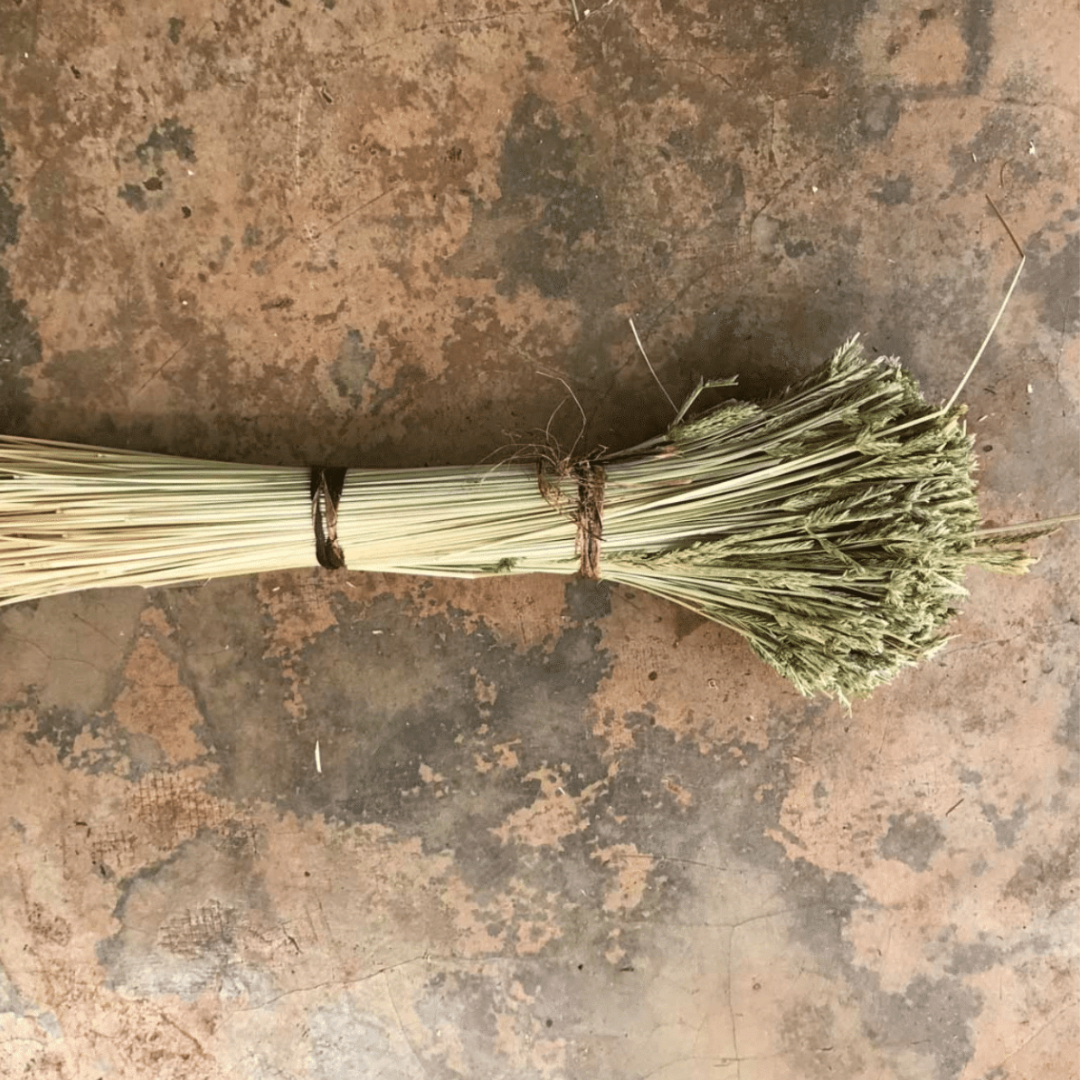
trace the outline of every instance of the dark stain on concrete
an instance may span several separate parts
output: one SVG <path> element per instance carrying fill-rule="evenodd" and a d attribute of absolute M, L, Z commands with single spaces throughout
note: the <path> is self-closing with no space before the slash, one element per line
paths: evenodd
<path fill-rule="evenodd" d="M 868 0 L 825 0 L 821 3 L 805 3 L 781 5 L 759 5 L 750 0 L 711 0 L 705 12 L 688 12 L 685 7 L 670 5 L 672 17 L 689 21 L 688 29 L 698 41 L 703 37 L 723 44 L 725 48 L 760 54 L 762 41 L 782 41 L 790 48 L 803 66 L 817 67 L 845 57 L 852 44 L 854 34 L 867 8 L 873 6 Z"/>
<path fill-rule="evenodd" d="M 237 845 L 229 835 L 205 828 L 198 835 L 180 844 L 164 859 L 143 867 L 121 881 L 113 917 L 121 926 L 114 934 L 97 942 L 95 949 L 109 987 L 140 997 L 174 993 L 190 1001 L 211 987 L 228 996 L 246 992 L 254 996 L 267 993 L 269 977 L 245 965 L 238 957 L 237 939 L 247 922 L 248 913 L 268 906 L 260 881 L 252 874 L 251 846 Z M 196 901 L 188 907 L 175 906 L 185 898 Z"/>
<path fill-rule="evenodd" d="M 0 197 L 0 251 L 14 244 L 18 234 L 18 219 L 22 209 L 12 202 L 12 190 L 6 179 L 6 172 L 9 166 L 12 152 L 7 146 L 2 128 L 0 130 L 0 171 Z M 0 110 L 4 103 L 0 99 Z"/>
<path fill-rule="evenodd" d="M 1029 261 L 1025 269 L 1026 281 L 1021 282 L 1026 288 L 1036 290 L 1041 298 L 1040 319 L 1047 328 L 1060 334 L 1063 338 L 1076 335 L 1080 330 L 1080 289 L 1077 278 L 1077 268 L 1080 264 L 1080 235 L 1066 218 L 1061 224 L 1069 232 L 1053 254 L 1048 254 L 1049 239 L 1041 233 L 1027 244 Z"/>
<path fill-rule="evenodd" d="M 99 714 L 88 715 L 80 710 L 38 709 L 36 727 L 25 736 L 32 745 L 48 744 L 56 751 L 58 759 L 64 764 L 73 764 L 74 743 L 79 736 L 85 732 L 96 738 L 102 737 L 110 726 Z M 114 733 L 109 729 L 109 736 Z"/>
<path fill-rule="evenodd" d="M 468 1056 L 472 1068 L 480 1075 L 498 1078 L 505 1076 L 505 1061 L 492 1051 L 497 1035 L 496 1010 L 500 1000 L 492 991 L 491 981 L 480 974 L 466 970 L 439 972 L 427 980 L 414 1006 L 429 1031 L 450 1026 L 468 1041 Z M 428 1056 L 424 1066 L 433 1080 L 448 1080 L 459 1073 L 445 1064 Z M 551 996 L 547 986 L 537 986 L 538 1007 Z"/>
<path fill-rule="evenodd" d="M 830 1004 L 816 1004 L 809 1001 L 802 1001 L 784 1010 L 779 1023 L 779 1034 L 786 1051 L 789 1064 L 803 1080 L 822 1080 L 835 1075 L 835 1069 L 841 1065 L 835 1058 L 836 1041 L 834 1037 L 835 1014 Z"/>
<path fill-rule="evenodd" d="M 899 121 L 901 113 L 901 98 L 897 92 L 886 87 L 881 87 L 874 90 L 868 91 L 862 99 L 857 111 L 856 129 L 858 136 L 863 140 L 869 142 L 883 142 L 891 133 Z"/>
<path fill-rule="evenodd" d="M 279 665 L 264 659 L 265 641 L 261 633 L 267 620 L 256 596 L 252 577 L 211 582 L 204 587 L 155 590 L 152 601 L 163 610 L 169 623 L 176 628 L 175 646 L 182 680 L 194 694 L 199 712 L 209 720 L 196 734 L 209 751 L 228 766 L 229 778 L 239 785 L 233 790 L 226 783 L 223 789 L 238 801 L 260 798 L 274 801 L 269 789 L 281 778 L 276 756 L 279 752 L 296 754 L 294 746 L 278 746 L 283 736 L 274 736 L 271 728 L 289 723 L 283 705 L 289 693 Z M 257 747 L 239 737 L 242 730 L 264 733 Z"/>
<path fill-rule="evenodd" d="M 50 357 L 46 367 L 49 376 L 79 400 L 89 405 L 95 398 L 111 404 L 112 394 L 112 381 L 115 377 L 118 350 L 107 348 L 89 348 L 58 353 Z"/>
<path fill-rule="evenodd" d="M 905 1046 L 934 1062 L 932 1072 L 921 1074 L 940 1080 L 959 1080 L 974 1052 L 970 1023 L 981 1014 L 982 995 L 968 988 L 960 977 L 933 979 L 921 975 L 914 978 L 903 993 L 876 993 L 866 999 L 863 1011 L 863 1030 L 871 1041 L 885 1047 Z M 878 978 L 860 970 L 858 982 L 865 983 Z"/>
<path fill-rule="evenodd" d="M 0 1014 L 6 1013 L 18 1016 L 23 1016 L 29 1007 L 27 1001 L 23 998 L 15 984 L 10 978 L 4 966 L 0 963 Z"/>
<path fill-rule="evenodd" d="M 790 258 L 801 258 L 806 256 L 815 254 L 816 250 L 815 246 L 812 241 L 805 239 L 796 240 L 790 239 L 785 239 L 783 243 L 785 253 Z"/>
<path fill-rule="evenodd" d="M 831 307 L 819 297 L 794 294 L 740 299 L 714 308 L 697 317 L 691 336 L 678 342 L 673 348 L 684 385 L 693 385 L 693 377 L 705 372 L 712 378 L 737 377 L 737 386 L 727 394 L 745 400 L 764 400 L 774 395 L 822 361 L 850 334 L 852 327 L 858 325 L 857 305 L 852 294 L 836 289 L 830 294 Z M 819 355 L 807 355 L 805 341 L 821 342 Z M 719 401 L 725 392 L 718 391 L 708 399 L 709 406 Z M 653 432 L 641 432 L 643 437 Z"/>
<path fill-rule="evenodd" d="M 470 231 L 458 252 L 444 263 L 450 272 L 475 277 L 498 277 L 498 292 L 513 296 L 523 286 L 534 286 L 544 297 L 557 298 L 580 293 L 583 281 L 594 289 L 602 279 L 594 266 L 599 256 L 581 247 L 582 238 L 600 236 L 608 226 L 600 190 L 585 180 L 577 164 L 588 143 L 585 133 L 568 131 L 552 105 L 531 92 L 519 101 L 510 117 L 503 143 L 499 175 L 500 197 L 490 206 L 476 202 Z"/>
<path fill-rule="evenodd" d="M 587 233 L 600 234 L 606 225 L 600 190 L 582 181 L 577 169 L 577 159 L 583 149 L 584 135 L 566 132 L 554 108 L 536 95 L 527 94 L 514 109 L 504 140 L 499 179 L 501 195 L 491 212 L 496 215 L 507 213 L 521 214 L 530 219 L 523 229 L 508 237 L 501 261 L 509 275 L 499 282 L 500 291 L 513 295 L 522 282 L 529 281 L 546 297 L 565 297 L 583 268 L 575 246 Z"/>
<path fill-rule="evenodd" d="M 1075 900 L 1079 889 L 1080 851 L 1080 833 L 1075 828 L 1068 832 L 1058 846 L 1044 853 L 1035 852 L 1028 854 L 1006 886 L 1003 896 L 1024 901 L 1035 910 L 1053 915 Z"/>
<path fill-rule="evenodd" d="M 118 775 L 134 783 L 164 763 L 165 757 L 163 750 L 153 738 L 145 734 L 128 731 L 119 724 L 111 711 L 86 712 L 81 709 L 66 710 L 54 707 L 46 710 L 38 708 L 35 728 L 25 734 L 25 738 L 33 745 L 48 745 L 55 751 L 58 761 L 66 768 L 92 775 Z M 94 741 L 90 747 L 76 753 L 75 744 L 81 735 Z"/>
<path fill-rule="evenodd" d="M 647 105 L 661 98 L 670 87 L 665 75 L 666 65 L 658 59 L 643 36 L 625 12 L 612 12 L 602 25 L 599 19 L 582 23 L 572 42 L 582 67 L 592 72 L 599 94 L 605 97 L 610 94 L 619 100 L 628 100 L 640 105 Z"/>
<path fill-rule="evenodd" d="M 982 973 L 1003 962 L 1004 954 L 1002 950 L 983 941 L 956 945 L 949 960 L 943 969 L 951 975 L 968 975 Z"/>
<path fill-rule="evenodd" d="M 966 93 L 974 95 L 981 91 L 985 77 L 993 57 L 994 38 L 993 33 L 994 0 L 965 0 L 961 22 L 961 33 L 968 50 L 965 65 L 963 84 Z"/>
<path fill-rule="evenodd" d="M 130 207 L 140 213 L 145 212 L 148 206 L 145 190 L 138 184 L 128 183 L 117 190 L 118 197 Z"/>
<path fill-rule="evenodd" d="M 750 771 L 750 777 L 715 775 L 722 752 L 711 763 L 713 797 L 728 809 L 722 852 L 773 871 L 782 883 L 782 893 L 793 940 L 816 955 L 821 966 L 848 984 L 860 1004 L 864 1030 L 870 1039 L 885 1046 L 908 1045 L 933 1063 L 925 1075 L 944 1080 L 957 1080 L 974 1050 L 969 1023 L 981 1013 L 981 998 L 965 986 L 962 977 L 916 978 L 902 994 L 882 991 L 879 974 L 856 962 L 846 929 L 856 908 L 865 904 L 856 881 L 850 875 L 827 873 L 811 863 L 789 858 L 779 844 L 763 844 L 761 837 L 780 823 L 782 806 L 790 788 L 790 743 L 794 729 L 779 729 L 765 754 L 750 746 L 743 748 Z M 708 837 L 696 833 L 692 812 L 675 830 L 669 821 L 667 832 L 687 839 L 687 851 L 702 851 Z M 760 804 L 745 794 L 771 784 Z M 680 881 L 674 890 L 678 896 L 688 893 L 687 883 Z M 633 773 L 645 772 L 638 764 Z"/>
<path fill-rule="evenodd" d="M 707 184 L 714 201 L 710 208 L 712 215 L 732 228 L 740 222 L 746 205 L 746 193 L 744 175 L 739 163 L 716 153 L 710 146 L 709 134 L 702 123 L 700 128 L 677 129 L 669 134 L 665 144 L 673 151 L 672 156 L 685 161 L 694 172 Z"/>
<path fill-rule="evenodd" d="M 573 578 L 567 584 L 565 594 L 567 615 L 580 623 L 587 623 L 611 614 L 611 597 L 612 585 L 606 581 L 596 581 L 580 578 Z"/>
<path fill-rule="evenodd" d="M 192 129 L 183 127 L 175 117 L 167 119 L 160 125 L 153 128 L 145 141 L 136 146 L 134 152 L 138 160 L 144 164 L 162 165 L 165 153 L 173 153 L 182 161 L 193 162 L 197 160 L 194 145 L 194 133 Z"/>
<path fill-rule="evenodd" d="M 647 713 L 625 718 L 633 726 L 634 746 L 621 754 L 618 774 L 610 777 L 584 832 L 564 838 L 561 853 L 500 846 L 483 837 L 487 795 L 470 797 L 479 817 L 472 823 L 477 840 L 458 830 L 454 840 L 455 866 L 465 874 L 479 900 L 499 896 L 510 874 L 564 895 L 584 898 L 559 916 L 564 934 L 545 945 L 543 985 L 537 985 L 534 968 L 524 963 L 508 968 L 507 979 L 520 979 L 536 997 L 533 1013 L 551 1018 L 555 1036 L 569 1036 L 567 1070 L 573 1076 L 603 1067 L 589 1032 L 574 1027 L 598 995 L 626 999 L 629 1012 L 641 998 L 643 983 L 667 965 L 665 939 L 695 917 L 717 888 L 738 888 L 741 874 L 764 869 L 776 876 L 779 917 L 800 946 L 812 950 L 828 971 L 857 974 L 845 936 L 852 911 L 860 901 L 858 888 L 847 874 L 828 874 L 801 860 L 791 861 L 780 844 L 761 840 L 777 824 L 790 784 L 788 757 L 781 731 L 766 753 L 751 744 L 731 742 L 710 756 L 651 723 Z M 433 978 L 418 1011 L 434 1016 L 439 1008 L 464 1009 L 461 1031 L 468 1040 L 471 1061 L 484 1053 L 484 1038 L 465 1034 L 488 1024 L 505 999 L 492 982 L 458 973 Z M 610 880 L 591 857 L 596 848 L 631 841 L 656 862 L 655 874 L 633 912 L 600 912 L 599 903 Z M 551 745 L 558 759 L 571 763 L 565 780 L 571 793 L 605 775 L 592 743 Z M 725 806 L 724 830 L 718 836 L 710 809 L 696 802 L 673 815 L 673 805 L 656 798 L 662 787 L 655 767 L 661 762 L 709 804 Z M 604 955 L 615 929 L 625 956 L 615 967 Z M 802 1033 L 814 1022 L 828 1027 L 825 1007 L 803 1020 Z M 534 727 L 525 725 L 519 757 L 528 754 Z M 716 852 L 708 865 L 699 862 L 702 849 Z M 791 1016 L 790 1037 L 797 1038 L 799 1019 Z M 871 995 L 885 1010 L 890 1003 L 874 990 Z M 719 953 L 713 960 L 720 971 L 727 959 Z M 467 796 L 461 790 L 448 796 L 450 800 Z"/>
<path fill-rule="evenodd" d="M 1060 722 L 1054 736 L 1055 741 L 1069 749 L 1068 765 L 1059 771 L 1058 779 L 1062 789 L 1066 791 L 1075 790 L 1080 779 L 1080 686 L 1074 683 Z M 1076 642 L 1074 634 L 1072 645 L 1075 651 Z"/>
<path fill-rule="evenodd" d="M 358 409 L 363 403 L 363 396 L 369 374 L 377 358 L 376 350 L 365 345 L 361 331 L 355 328 L 347 328 L 337 356 L 330 366 L 330 377 L 339 395 L 347 400 Z"/>
<path fill-rule="evenodd" d="M 23 60 L 24 54 L 35 55 L 40 13 L 40 5 L 31 3 L 15 3 L 6 5 L 0 11 L 0 54 L 9 60 Z"/>
<path fill-rule="evenodd" d="M 292 808 L 309 814 L 317 809 L 346 821 L 408 819 L 432 850 L 465 845 L 473 859 L 497 860 L 501 844 L 477 824 L 478 812 L 494 826 L 509 812 L 532 802 L 537 792 L 513 774 L 484 783 L 482 801 L 433 799 L 420 783 L 421 765 L 444 777 L 450 791 L 480 787 L 473 756 L 488 743 L 522 738 L 517 754 L 525 770 L 572 761 L 575 773 L 565 779 L 570 792 L 586 784 L 599 764 L 586 722 L 588 699 L 609 667 L 606 655 L 599 647 L 600 630 L 587 619 L 564 628 L 550 652 L 534 649 L 521 658 L 482 626 L 465 635 L 437 616 L 413 625 L 399 605 L 388 600 L 371 605 L 364 625 L 330 631 L 308 648 L 305 659 L 319 675 L 305 692 L 313 727 L 311 741 L 321 732 L 324 761 L 341 745 L 344 773 L 339 793 L 308 778 Z M 497 688 L 497 698 L 484 715 L 473 691 L 476 677 Z M 350 734 L 362 747 L 349 752 Z"/>
<path fill-rule="evenodd" d="M 869 197 L 886 206 L 894 206 L 910 202 L 912 193 L 912 179 L 904 173 L 894 178 L 882 177 L 869 192 Z"/>
<path fill-rule="evenodd" d="M 927 814 L 907 811 L 900 815 L 890 814 L 888 831 L 879 843 L 878 849 L 883 858 L 898 860 L 920 872 L 927 869 L 933 856 L 944 844 L 944 835 L 936 821 Z"/>
<path fill-rule="evenodd" d="M 240 799 L 265 799 L 304 816 L 320 812 L 344 822 L 393 819 L 441 832 L 430 838 L 437 850 L 456 829 L 462 837 L 474 832 L 422 792 L 419 771 L 422 764 L 445 776 L 451 791 L 478 783 L 473 760 L 485 722 L 495 741 L 511 718 L 532 717 L 528 732 L 505 732 L 528 738 L 528 762 L 572 760 L 589 740 L 583 717 L 589 696 L 608 667 L 607 657 L 598 648 L 600 630 L 587 623 L 567 627 L 549 653 L 536 648 L 521 658 L 483 627 L 467 635 L 442 616 L 418 619 L 406 606 L 385 595 L 370 602 L 359 619 L 354 609 L 341 609 L 339 625 L 321 634 L 291 662 L 305 682 L 306 719 L 289 721 L 281 704 L 289 695 L 277 662 L 263 658 L 264 644 L 251 630 L 263 624 L 250 588 L 236 581 L 228 589 L 231 627 L 215 627 L 216 605 L 175 596 L 171 614 L 183 639 L 202 645 L 185 658 L 206 724 L 200 738 L 215 750 L 225 788 Z M 485 719 L 474 696 L 475 673 L 498 688 L 498 699 Z M 516 778 L 491 795 L 500 809 L 506 798 L 518 805 L 526 796 Z M 325 775 L 315 774 L 311 758 L 316 738 L 320 740 Z M 219 663 L 229 670 L 228 686 L 214 674 Z M 465 802 L 460 808 L 468 819 L 473 813 Z"/>
<path fill-rule="evenodd" d="M 987 163 L 993 163 L 990 174 L 996 184 L 1013 188 L 1031 187 L 1041 177 L 1041 164 L 1037 155 L 1029 152 L 1031 146 L 1037 144 L 1041 129 L 1037 116 L 1032 110 L 1006 104 L 992 109 L 986 116 L 974 137 L 968 142 L 950 147 L 947 155 L 954 174 L 953 189 L 984 188 L 987 183 Z"/>
<path fill-rule="evenodd" d="M 1003 819 L 999 814 L 997 806 L 992 804 L 982 804 L 983 817 L 993 826 L 998 847 L 1013 848 L 1017 840 L 1020 832 L 1027 819 L 1027 807 L 1022 803 L 1017 806 L 1009 817 Z"/>
<path fill-rule="evenodd" d="M 42 349 L 40 338 L 26 311 L 26 303 L 14 297 L 10 276 L 5 266 L 0 261 L 0 433 L 19 434 L 26 430 L 32 407 L 26 371 L 41 361 Z M 14 203 L 11 188 L 6 178 L 11 154 L 0 129 L 0 253 L 17 243 L 18 225 L 22 207 Z"/>

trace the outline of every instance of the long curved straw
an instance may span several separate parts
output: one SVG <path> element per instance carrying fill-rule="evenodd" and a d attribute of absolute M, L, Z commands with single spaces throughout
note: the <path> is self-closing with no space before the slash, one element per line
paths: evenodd
<path fill-rule="evenodd" d="M 1020 261 L 1007 292 L 989 329 L 973 360 L 942 411 L 947 412 L 951 410 L 985 352 L 1010 301 L 1026 262 L 1026 254 L 1013 233 L 1004 217 L 988 193 L 987 200 L 1002 224 L 1020 256 Z"/>

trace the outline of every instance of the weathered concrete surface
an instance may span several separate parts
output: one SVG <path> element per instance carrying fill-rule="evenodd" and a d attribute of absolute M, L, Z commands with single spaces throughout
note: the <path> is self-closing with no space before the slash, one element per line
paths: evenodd
<path fill-rule="evenodd" d="M 311 572 L 156 592 L 95 592 L 6 610 L 0 625 L 0 1075 L 64 1078 L 513 1078 L 1065 1080 L 1077 1063 L 1077 534 L 1061 532 L 1026 580 L 971 575 L 972 597 L 948 651 L 853 710 L 801 700 L 732 636 L 645 595 L 553 579 L 444 583 Z M 569 382 L 589 415 L 588 443 L 623 444 L 657 431 L 669 417 L 626 326 L 633 314 L 664 384 L 679 396 L 701 375 L 740 373 L 746 394 L 774 389 L 860 329 L 873 349 L 902 355 L 936 397 L 950 393 L 992 318 L 1017 260 L 983 195 L 992 194 L 1030 254 L 1025 278 L 966 397 L 979 438 L 986 518 L 999 523 L 1076 508 L 1078 394 L 1076 5 L 965 0 L 958 4 L 608 2 L 575 24 L 570 4 L 276 2 L 127 4 L 3 0 L 0 20 L 0 425 L 8 431 L 243 460 L 397 465 L 476 460 L 547 422 Z M 577 421 L 564 407 L 553 430 L 572 442 Z"/>

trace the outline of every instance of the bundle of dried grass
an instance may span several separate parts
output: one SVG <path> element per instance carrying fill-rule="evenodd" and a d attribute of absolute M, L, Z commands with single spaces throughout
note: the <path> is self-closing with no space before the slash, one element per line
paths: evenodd
<path fill-rule="evenodd" d="M 1054 526 L 1049 522 L 1008 533 L 980 528 L 971 440 L 956 407 L 928 407 L 913 379 L 894 360 L 868 359 L 853 338 L 822 367 L 768 406 L 731 401 L 688 420 L 695 393 L 665 434 L 627 450 L 575 461 L 452 468 L 338 471 L 235 465 L 0 436 L 0 606 L 91 587 L 134 585 L 151 587 L 224 576 L 344 563 L 355 570 L 461 577 L 540 572 L 604 577 L 673 600 L 743 634 L 757 653 L 807 694 L 862 695 L 939 648 L 964 590 L 964 571 L 972 564 L 1016 574 L 1030 561 L 1019 542 Z"/>

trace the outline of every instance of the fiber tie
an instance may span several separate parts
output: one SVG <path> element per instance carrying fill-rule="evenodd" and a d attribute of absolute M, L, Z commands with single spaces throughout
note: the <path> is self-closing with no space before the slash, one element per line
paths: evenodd
<path fill-rule="evenodd" d="M 578 489 L 576 505 L 567 514 L 578 526 L 574 552 L 580 559 L 579 572 L 582 577 L 593 580 L 600 580 L 600 551 L 603 532 L 603 508 L 605 484 L 605 470 L 586 458 L 572 464 L 567 458 L 556 463 L 554 471 L 559 480 L 574 478 Z M 545 458 L 537 461 L 537 483 L 541 494 L 547 502 L 561 512 L 566 513 L 566 499 L 559 485 L 550 484 L 544 474 Z"/>
<path fill-rule="evenodd" d="M 338 508 L 347 470 L 340 467 L 312 467 L 310 477 L 310 492 L 317 561 L 322 567 L 332 570 L 345 568 L 345 558 L 337 536 Z"/>
<path fill-rule="evenodd" d="M 587 459 L 574 464 L 573 470 L 578 482 L 578 505 L 574 515 L 578 528 L 575 550 L 580 557 L 580 575 L 592 580 L 600 580 L 600 550 L 603 533 L 603 506 L 605 483 L 605 470 Z"/>

